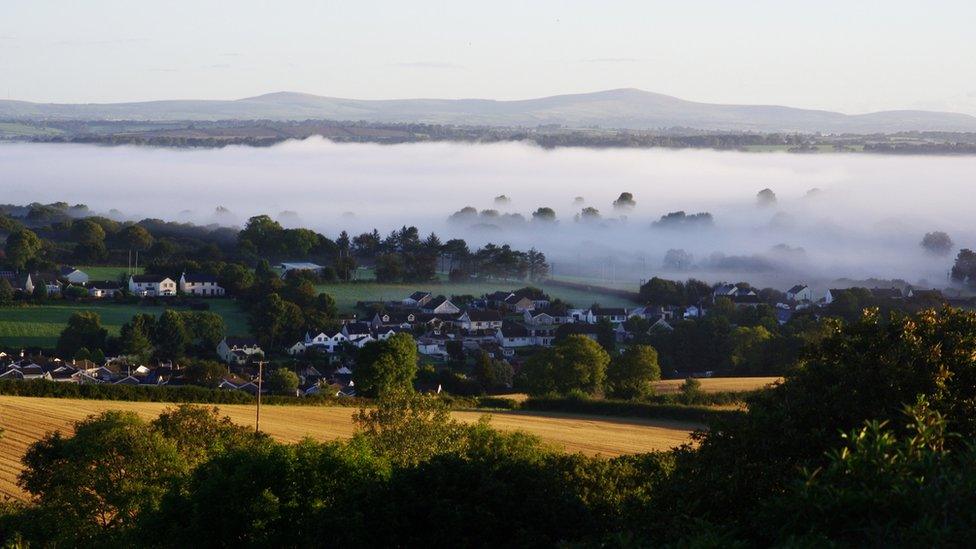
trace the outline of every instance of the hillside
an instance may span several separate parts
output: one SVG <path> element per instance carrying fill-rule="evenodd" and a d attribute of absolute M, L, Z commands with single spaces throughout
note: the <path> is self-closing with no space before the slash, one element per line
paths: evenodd
<path fill-rule="evenodd" d="M 569 127 L 596 127 L 643 130 L 679 127 L 702 130 L 825 133 L 887 133 L 901 131 L 976 131 L 976 117 L 955 113 L 924 111 L 886 111 L 859 115 L 768 105 L 733 105 L 700 103 L 635 89 L 618 89 L 591 93 L 562 95 L 527 100 L 503 101 L 480 99 L 431 99 L 363 100 L 336 98 L 289 92 L 282 92 L 235 100 L 176 100 L 106 104 L 48 104 L 19 101 L 0 101 L 0 120 L 256 120 L 299 120 L 314 119 L 499 126 L 520 126 L 559 125 Z"/>

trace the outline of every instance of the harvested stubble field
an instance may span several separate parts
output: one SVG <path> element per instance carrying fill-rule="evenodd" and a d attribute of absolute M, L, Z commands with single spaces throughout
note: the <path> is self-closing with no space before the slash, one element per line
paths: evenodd
<path fill-rule="evenodd" d="M 492 426 L 502 430 L 524 430 L 570 452 L 609 456 L 669 449 L 689 441 L 690 432 L 702 426 L 693 423 L 665 420 L 629 419 L 553 413 L 491 412 Z M 171 404 L 0 396 L 0 426 L 4 430 L 0 443 L 0 495 L 19 499 L 25 496 L 15 482 L 21 468 L 20 460 L 29 445 L 49 432 L 57 430 L 69 432 L 74 422 L 107 410 L 132 410 L 147 419 L 154 418 Z M 351 418 L 357 409 L 345 407 L 286 406 L 264 406 L 262 410 L 262 430 L 284 442 L 295 442 L 305 437 L 324 440 L 350 437 L 355 429 Z M 221 405 L 219 411 L 241 425 L 254 425 L 254 407 L 243 405 Z M 486 413 L 478 411 L 453 411 L 454 418 L 468 422 L 475 422 Z"/>
<path fill-rule="evenodd" d="M 727 377 L 725 378 L 698 378 L 702 390 L 707 393 L 751 391 L 765 388 L 775 383 L 783 381 L 781 377 Z M 671 379 L 654 382 L 654 389 L 659 394 L 666 394 L 679 392 L 684 379 Z"/>

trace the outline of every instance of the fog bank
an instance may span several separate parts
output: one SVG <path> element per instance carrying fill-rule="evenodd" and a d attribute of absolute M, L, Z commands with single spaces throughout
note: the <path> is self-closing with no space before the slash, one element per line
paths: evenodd
<path fill-rule="evenodd" d="M 97 213 L 117 209 L 133 220 L 149 217 L 205 223 L 239 224 L 254 214 L 268 213 L 290 226 L 304 225 L 334 236 L 342 228 L 354 233 L 377 228 L 383 233 L 407 223 L 445 238 L 464 237 L 474 246 L 490 241 L 546 251 L 558 275 L 585 275 L 632 282 L 655 275 L 678 277 L 696 276 L 711 281 L 746 280 L 783 287 L 798 282 L 825 284 L 835 278 L 900 278 L 943 285 L 952 258 L 928 256 L 918 244 L 926 231 L 946 230 L 959 248 L 976 246 L 970 195 L 976 172 L 976 158 L 776 154 L 630 149 L 595 150 L 572 148 L 548 150 L 517 143 L 474 145 L 443 143 L 391 145 L 331 143 L 321 138 L 263 148 L 173 149 L 51 144 L 0 144 L 0 203 L 57 202 L 86 203 Z M 535 208 L 546 206 L 556 211 L 556 223 L 508 222 L 486 217 L 450 224 L 447 217 L 465 206 L 520 214 L 529 221 Z M 709 227 L 651 228 L 664 213 L 678 211 L 712 213 L 714 223 Z M 614 210 L 613 201 L 624 191 L 633 193 L 637 205 L 630 210 Z M 584 223 L 573 221 L 584 205 L 599 209 L 602 218 Z M 758 206 L 756 193 L 767 187 L 776 193 L 776 204 Z M 686 261 L 663 267 L 668 249 L 684 249 Z M 495 204 L 497 195 L 511 197 L 508 204 Z M 214 214 L 221 205 L 230 213 Z"/>

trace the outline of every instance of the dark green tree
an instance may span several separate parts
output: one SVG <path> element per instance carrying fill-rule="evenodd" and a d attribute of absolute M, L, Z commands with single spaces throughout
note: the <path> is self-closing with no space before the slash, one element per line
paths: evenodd
<path fill-rule="evenodd" d="M 91 310 L 73 313 L 66 326 L 62 331 L 57 342 L 57 353 L 63 357 L 72 357 L 83 347 L 90 351 L 96 349 L 104 349 L 107 335 L 107 330 L 102 326 L 100 316 Z"/>
<path fill-rule="evenodd" d="M 610 395 L 617 398 L 632 399 L 644 397 L 653 393 L 653 382 L 661 378 L 661 373 L 656 350 L 648 345 L 631 345 L 621 354 L 612 359 L 607 371 L 607 383 Z"/>
<path fill-rule="evenodd" d="M 418 360 L 416 342 L 409 334 L 399 333 L 384 341 L 369 342 L 360 350 L 353 375 L 353 379 L 358 395 L 375 397 L 394 391 L 413 391 L 412 383 L 417 373 L 417 364 Z"/>

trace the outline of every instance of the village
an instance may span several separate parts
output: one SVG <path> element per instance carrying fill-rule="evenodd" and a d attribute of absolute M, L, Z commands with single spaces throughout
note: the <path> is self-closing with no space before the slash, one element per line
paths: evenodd
<path fill-rule="evenodd" d="M 646 293 L 645 304 L 632 307 L 601 307 L 599 289 L 592 294 L 593 305 L 584 308 L 572 306 L 533 287 L 496 291 L 476 297 L 436 295 L 432 290 L 418 290 L 397 300 L 358 302 L 357 313 L 341 315 L 331 328 L 307 331 L 303 336 L 280 347 L 264 349 L 257 338 L 244 334 L 226 334 L 211 353 L 228 368 L 214 388 L 254 393 L 270 391 L 258 366 L 271 362 L 294 371 L 298 383 L 286 393 L 296 396 L 326 395 L 338 397 L 356 396 L 354 374 L 358 352 L 371 343 L 384 341 L 401 332 L 412 336 L 422 363 L 434 369 L 455 370 L 483 355 L 509 364 L 516 373 L 526 358 L 570 335 L 582 335 L 608 348 L 623 348 L 636 342 L 662 344 L 678 326 L 694 325 L 718 310 L 725 315 L 766 315 L 779 326 L 787 325 L 795 315 L 817 318 L 858 291 L 880 302 L 897 305 L 923 301 L 928 305 L 949 302 L 938 290 L 917 290 L 912 288 L 830 289 L 818 296 L 808 285 L 798 284 L 783 292 L 756 289 L 742 283 L 714 285 L 706 294 L 673 300 Z M 46 380 L 65 383 L 146 386 L 176 386 L 193 383 L 178 360 L 133 363 L 130 357 L 76 358 L 22 352 L 0 353 L 0 380 Z M 55 273 L 29 273 L 18 278 L 8 271 L 0 273 L 19 292 L 29 296 L 42 289 L 50 296 L 83 296 L 91 300 L 132 299 L 227 298 L 227 292 L 213 275 L 183 272 L 179 277 L 145 274 L 128 276 L 125 281 L 93 281 L 81 270 L 67 265 Z M 278 265 L 282 278 L 322 268 L 316 264 L 291 262 Z M 664 370 L 665 376 L 711 377 L 717 370 L 704 368 L 693 371 Z M 417 389 L 438 392 L 446 389 L 430 375 L 428 381 L 416 381 Z M 510 379 L 500 389 L 512 390 Z"/>

